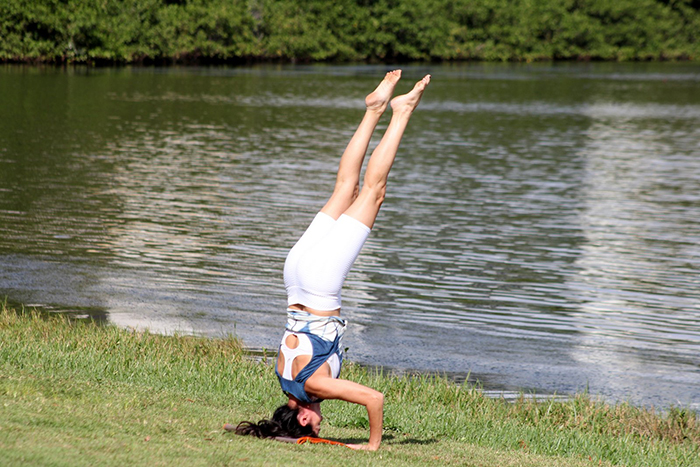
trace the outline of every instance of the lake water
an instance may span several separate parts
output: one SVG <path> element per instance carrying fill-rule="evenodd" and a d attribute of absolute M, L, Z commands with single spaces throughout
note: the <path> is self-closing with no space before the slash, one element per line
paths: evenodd
<path fill-rule="evenodd" d="M 344 286 L 344 314 L 351 323 L 344 342 L 351 360 L 406 371 L 437 371 L 481 381 L 488 390 L 567 394 L 587 390 L 608 400 L 666 407 L 676 404 L 700 409 L 700 66 L 691 64 L 503 64 L 405 65 L 401 93 L 426 72 L 434 79 L 411 122 L 390 178 L 388 197 L 373 232 Z M 361 117 L 364 98 L 386 70 L 386 66 L 260 66 L 249 67 L 91 68 L 0 67 L 0 294 L 10 301 L 130 327 L 213 336 L 236 334 L 248 347 L 276 349 L 286 317 L 282 267 L 287 252 L 331 191 L 338 159 Z M 371 146 L 375 146 L 389 119 L 384 117 Z"/>

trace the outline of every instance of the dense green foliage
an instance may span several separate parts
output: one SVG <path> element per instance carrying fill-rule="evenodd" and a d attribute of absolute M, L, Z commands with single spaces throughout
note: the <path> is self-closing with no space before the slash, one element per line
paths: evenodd
<path fill-rule="evenodd" d="M 298 465 L 446 465 L 579 467 L 593 465 L 696 466 L 700 455 L 700 424 L 695 411 L 673 409 L 664 415 L 622 404 L 612 406 L 581 396 L 565 401 L 536 402 L 525 397 L 513 404 L 487 397 L 476 388 L 458 386 L 441 377 L 427 376 L 402 377 L 382 375 L 352 364 L 343 367 L 344 377 L 381 390 L 386 398 L 383 447 L 376 453 L 355 452 L 344 448 L 321 446 L 296 446 L 235 436 L 220 429 L 224 423 L 266 417 L 285 400 L 269 364 L 248 359 L 235 339 L 210 339 L 182 336 L 162 336 L 65 319 L 44 319 L 38 313 L 16 312 L 0 302 L 0 449 L 3 465 Z M 339 401 L 326 401 L 324 405 L 323 435 L 348 442 L 365 442 L 368 434 L 365 408 Z"/>
<path fill-rule="evenodd" d="M 578 59 L 624 60 L 697 59 L 700 55 L 700 0 L 333 0 L 64 0 L 3 0 L 0 4 L 0 61 L 87 62 L 95 61 L 124 62 L 159 60 L 233 60 L 272 59 L 316 61 L 321 60 L 529 60 Z"/>

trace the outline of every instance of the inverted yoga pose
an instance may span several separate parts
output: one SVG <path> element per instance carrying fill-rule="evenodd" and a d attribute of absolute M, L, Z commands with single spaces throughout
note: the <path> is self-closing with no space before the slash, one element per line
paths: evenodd
<path fill-rule="evenodd" d="M 255 423 L 242 421 L 235 429 L 238 434 L 253 435 L 263 438 L 319 436 L 321 419 L 320 402 L 325 399 L 338 399 L 365 406 L 368 414 L 370 433 L 368 444 L 347 445 L 356 449 L 377 450 L 382 438 L 384 397 L 382 393 L 354 382 L 338 378 L 342 362 L 341 341 L 347 324 L 340 316 L 342 284 L 368 236 L 385 197 L 387 180 L 406 126 L 430 80 L 430 74 L 417 82 L 409 93 L 392 99 L 393 90 L 400 78 L 401 70 L 388 72 L 376 89 L 366 97 L 366 113 L 341 158 L 334 190 L 330 198 L 289 253 L 284 266 L 284 279 L 288 297 L 288 317 L 277 360 L 276 373 L 283 391 L 288 397 L 288 403 L 278 408 L 270 419 Z M 388 128 L 370 157 L 361 190 L 359 189 L 360 173 L 372 134 L 381 116 L 390 102 L 393 113 Z"/>

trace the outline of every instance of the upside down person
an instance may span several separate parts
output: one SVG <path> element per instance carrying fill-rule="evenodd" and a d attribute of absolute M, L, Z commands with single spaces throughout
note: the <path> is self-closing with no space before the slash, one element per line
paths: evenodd
<path fill-rule="evenodd" d="M 354 449 L 377 450 L 382 440 L 383 410 L 384 398 L 382 393 L 357 383 L 339 378 L 342 360 L 341 340 L 346 328 L 346 321 L 340 317 L 342 285 L 372 228 L 385 196 L 388 176 L 405 129 L 430 80 L 430 74 L 417 82 L 409 93 L 390 99 L 401 75 L 400 69 L 388 73 L 375 90 L 365 98 L 366 112 L 340 160 L 335 187 L 330 198 L 289 253 L 284 266 L 284 280 L 288 297 L 287 324 L 280 346 L 275 370 L 288 402 L 277 409 L 271 419 L 258 422 L 241 422 L 236 428 L 237 434 L 258 436 L 262 438 L 318 436 L 322 419 L 320 404 L 323 399 L 338 399 L 365 406 L 368 414 L 370 432 L 368 444 L 347 445 Z M 392 109 L 392 117 L 385 133 L 370 157 L 360 191 L 360 173 L 372 134 L 388 103 Z"/>

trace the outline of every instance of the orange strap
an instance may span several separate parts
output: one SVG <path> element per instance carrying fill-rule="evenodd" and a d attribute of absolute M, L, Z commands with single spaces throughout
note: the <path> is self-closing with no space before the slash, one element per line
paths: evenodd
<path fill-rule="evenodd" d="M 341 442 L 317 437 L 306 436 L 300 438 L 296 440 L 296 444 L 303 444 L 307 442 L 314 444 L 329 444 L 334 445 L 347 446 L 346 444 Z"/>

